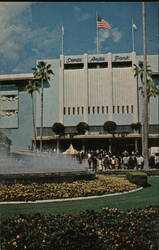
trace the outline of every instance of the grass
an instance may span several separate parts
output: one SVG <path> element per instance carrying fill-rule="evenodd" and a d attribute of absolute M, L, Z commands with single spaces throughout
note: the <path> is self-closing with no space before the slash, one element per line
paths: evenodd
<path fill-rule="evenodd" d="M 92 199 L 87 200 L 69 201 L 59 202 L 47 203 L 35 204 L 37 203 L 27 204 L 16 204 L 0 205 L 0 219 L 2 220 L 8 218 L 6 217 L 15 216 L 21 214 L 32 214 L 36 213 L 47 214 L 62 214 L 60 213 L 73 214 L 78 213 L 79 211 L 88 209 L 89 210 L 94 210 L 98 211 L 105 207 L 112 208 L 117 208 L 121 210 L 128 210 L 134 208 L 142 208 L 155 205 L 159 205 L 159 178 L 155 177 L 148 177 L 148 181 L 151 185 L 151 186 L 143 189 L 143 190 L 136 192 L 123 195 L 108 197 Z"/>

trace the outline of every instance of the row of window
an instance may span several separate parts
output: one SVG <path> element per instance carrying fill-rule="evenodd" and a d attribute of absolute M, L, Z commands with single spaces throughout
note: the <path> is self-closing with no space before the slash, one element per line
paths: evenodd
<path fill-rule="evenodd" d="M 88 106 L 88 114 L 108 114 L 109 112 L 109 106 Z M 113 110 L 111 111 L 115 114 L 116 113 L 118 114 L 123 113 L 121 114 L 128 113 L 132 113 L 134 112 L 134 108 L 133 105 L 125 105 L 127 106 L 121 105 L 123 106 L 113 106 Z M 64 107 L 64 115 L 77 115 L 84 114 L 84 108 L 83 106 L 81 107 Z"/>
<path fill-rule="evenodd" d="M 132 62 L 130 61 L 126 61 L 122 62 L 112 62 L 112 67 L 115 68 L 131 67 L 132 67 Z M 88 70 L 89 68 L 93 69 L 94 67 L 94 69 L 99 68 L 108 68 L 108 64 L 107 62 L 103 62 L 99 63 L 99 62 L 97 63 L 88 63 Z M 77 64 L 64 64 L 64 68 L 65 70 L 70 69 L 82 69 L 84 68 L 84 64 L 83 63 L 79 63 Z"/>

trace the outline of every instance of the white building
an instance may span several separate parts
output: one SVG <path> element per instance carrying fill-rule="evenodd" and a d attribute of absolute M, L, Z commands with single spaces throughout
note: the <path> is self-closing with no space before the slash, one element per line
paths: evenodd
<path fill-rule="evenodd" d="M 138 61 L 142 60 L 143 56 L 137 56 L 135 52 L 130 53 L 118 54 L 110 53 L 106 54 L 67 56 L 61 55 L 60 59 L 48 60 L 44 60 L 51 65 L 54 74 L 48 83 L 44 84 L 44 112 L 43 145 L 52 147 L 56 147 L 56 137 L 51 128 L 55 122 L 63 123 L 65 127 L 65 136 L 61 137 L 60 142 L 61 150 L 66 150 L 71 141 L 77 149 L 81 149 L 84 145 L 86 149 L 93 149 L 101 147 L 107 149 L 112 144 L 112 150 L 120 152 L 125 149 L 130 150 L 134 150 L 138 148 L 141 152 L 141 133 L 132 130 L 131 125 L 133 123 L 142 122 L 142 95 L 138 92 L 137 82 L 141 86 L 140 78 L 134 77 L 134 64 L 138 65 Z M 17 124 L 9 127 L 10 138 L 14 141 L 13 145 L 21 147 L 26 147 L 26 145 L 31 145 L 31 141 L 34 140 L 32 122 L 30 100 L 28 94 L 20 90 L 20 86 L 25 80 L 21 78 L 17 79 L 17 75 L 11 77 L 7 76 L 0 76 L 0 81 L 1 87 L 8 86 L 14 82 L 19 98 L 19 103 L 17 117 Z M 150 124 L 149 139 L 150 146 L 158 146 L 159 142 L 159 97 L 154 98 L 150 98 L 149 113 Z M 152 78 L 158 79 L 159 75 L 159 70 L 158 55 L 148 55 L 147 58 L 153 72 Z M 39 132 L 41 114 L 40 109 L 40 94 L 37 93 L 35 97 L 36 109 L 36 124 L 38 139 L 40 139 Z M 115 132 L 115 138 L 110 134 L 103 130 L 103 126 L 106 121 L 113 121 L 117 124 L 117 128 Z M 77 135 L 76 125 L 84 120 L 89 126 L 89 131 L 84 135 Z M 24 123 L 25 115 L 28 117 L 27 126 Z M 22 125 L 25 131 L 30 130 L 30 133 L 22 133 Z M 5 129 L 5 124 L 2 125 L 0 118 L 0 127 Z M 24 77 L 29 80 L 30 73 Z"/>

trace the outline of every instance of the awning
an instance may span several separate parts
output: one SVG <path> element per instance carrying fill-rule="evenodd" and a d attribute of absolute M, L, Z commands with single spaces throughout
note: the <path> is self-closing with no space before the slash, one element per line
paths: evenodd
<path fill-rule="evenodd" d="M 63 154 L 68 155 L 78 155 L 79 153 L 77 150 L 73 148 L 72 144 L 70 144 L 70 147 L 64 152 L 63 153 Z"/>

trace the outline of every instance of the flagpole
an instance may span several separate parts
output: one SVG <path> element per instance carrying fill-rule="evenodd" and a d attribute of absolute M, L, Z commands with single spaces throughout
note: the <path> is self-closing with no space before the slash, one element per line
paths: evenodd
<path fill-rule="evenodd" d="M 96 35 L 97 35 L 96 39 L 97 53 L 98 55 L 99 51 L 99 40 L 98 27 L 97 23 L 98 21 L 98 14 L 96 10 Z"/>
<path fill-rule="evenodd" d="M 134 36 L 134 32 L 133 21 L 133 16 L 132 18 L 132 51 L 135 51 Z"/>
<path fill-rule="evenodd" d="M 64 48 L 64 37 L 63 39 L 64 35 L 64 28 L 62 23 L 61 30 L 61 53 L 63 56 Z"/>

